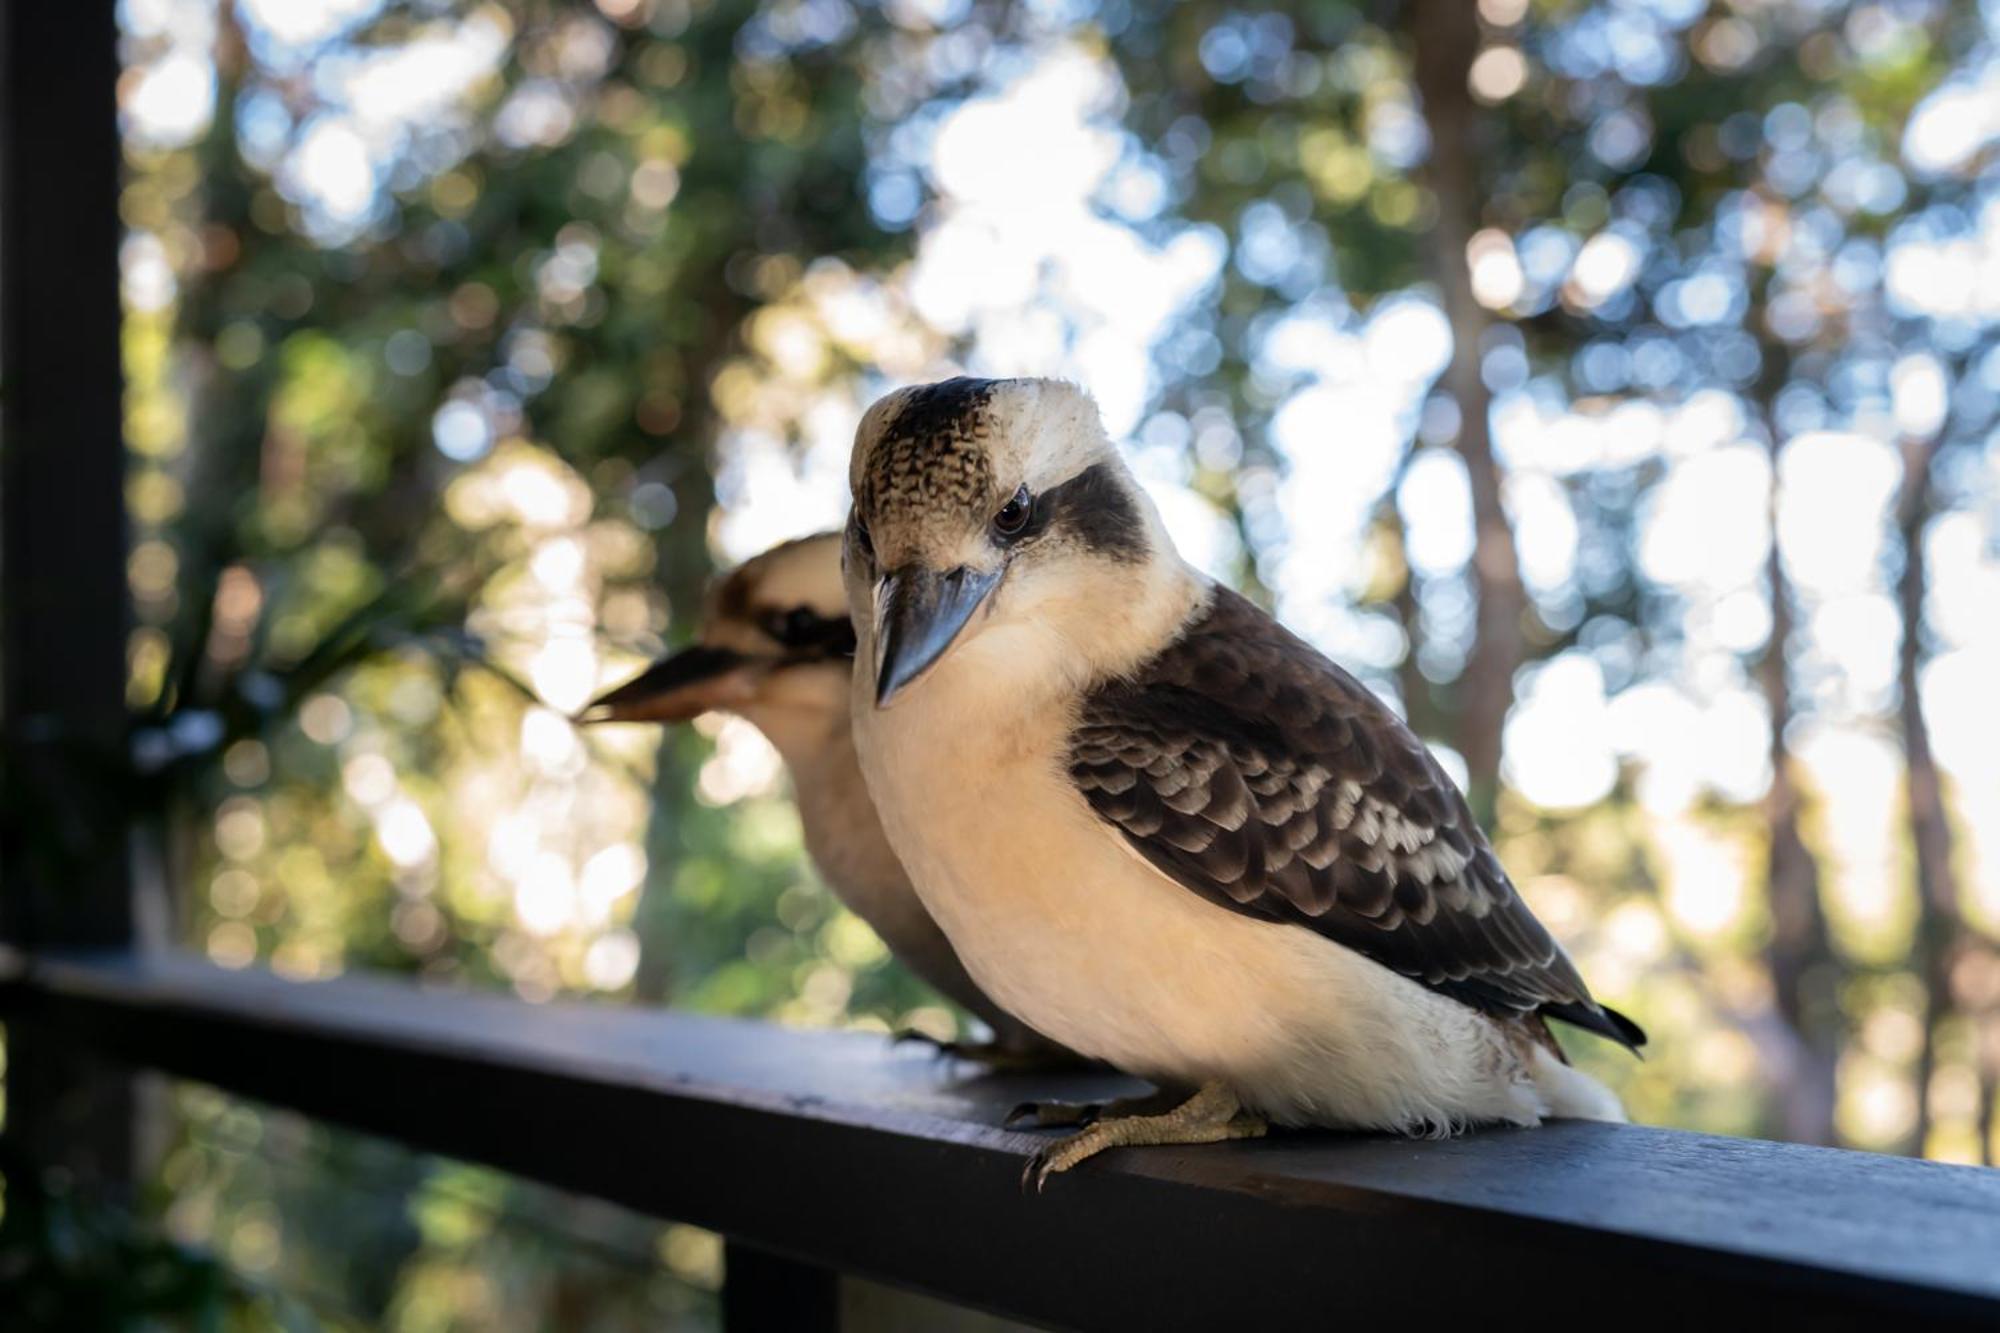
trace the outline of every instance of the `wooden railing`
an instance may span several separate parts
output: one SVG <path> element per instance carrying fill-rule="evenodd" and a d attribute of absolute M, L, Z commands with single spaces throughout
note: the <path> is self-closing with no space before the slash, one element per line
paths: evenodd
<path fill-rule="evenodd" d="M 1042 1136 L 999 1128 L 1005 1110 L 1027 1096 L 1098 1097 L 1126 1086 L 1113 1076 L 994 1077 L 873 1035 L 807 1032 L 671 1012 L 442 992 L 370 976 L 302 983 L 179 957 L 112 954 L 33 958 L 15 953 L 0 964 L 0 1014 L 41 1034 L 419 1146 L 723 1232 L 730 1240 L 725 1308 L 732 1328 L 832 1328 L 839 1274 L 854 1274 L 1037 1324 L 1095 1329 L 1425 1327 L 1444 1321 L 1687 1325 L 1784 1317 L 1816 1328 L 2000 1324 L 2000 1171 L 1646 1128 L 1567 1123 L 1429 1142 L 1313 1132 L 1235 1145 L 1118 1151 L 1053 1180 L 1045 1194 L 1022 1191 L 1021 1167 Z"/>

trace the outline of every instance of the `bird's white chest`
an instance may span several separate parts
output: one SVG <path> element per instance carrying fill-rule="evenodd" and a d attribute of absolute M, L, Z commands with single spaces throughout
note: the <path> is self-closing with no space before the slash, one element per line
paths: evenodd
<path fill-rule="evenodd" d="M 1070 1046 L 1137 1072 L 1162 1074 L 1160 1046 L 1170 1025 L 1188 1045 L 1186 1023 L 1142 994 L 1156 988 L 1139 973 L 1177 968 L 1172 952 L 1190 942 L 1176 939 L 1171 904 L 1133 872 L 1145 869 L 1109 838 L 1076 796 L 1031 762 L 960 761 L 952 737 L 932 735 L 887 745 L 876 790 L 892 841 L 904 855 L 920 894 L 984 990 L 1027 1022 Z"/>
<path fill-rule="evenodd" d="M 863 739 L 864 762 L 889 835 L 925 902 L 982 988 L 1024 1021 L 1073 1048 L 1149 1078 L 1195 1082 L 1286 1060 L 1309 1013 L 1329 1017 L 1325 954 L 1339 953 L 1307 933 L 1256 922 L 1213 906 L 1154 871 L 1093 813 L 1063 771 L 1061 736 L 1035 733 L 1015 718 L 1001 728 L 947 724 L 934 712 L 911 712 Z"/>
<path fill-rule="evenodd" d="M 1212 904 L 1153 868 L 1091 810 L 1065 773 L 1067 718 L 1033 722 L 984 707 L 955 706 L 946 680 L 924 684 L 948 687 L 856 723 L 858 749 L 888 835 L 923 900 L 979 985 L 1009 1012 L 1071 1048 L 1155 1081 L 1184 1084 L 1224 1080 L 1248 1103 L 1283 1123 L 1374 1126 L 1407 1130 L 1493 1119 L 1532 1123 L 1540 1109 L 1507 1045 L 1484 1018 L 1304 928 L 1256 920 Z"/>

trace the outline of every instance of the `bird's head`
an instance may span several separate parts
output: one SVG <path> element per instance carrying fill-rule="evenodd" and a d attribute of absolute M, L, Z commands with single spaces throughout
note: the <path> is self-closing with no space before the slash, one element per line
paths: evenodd
<path fill-rule="evenodd" d="M 1114 632 L 1166 548 L 1155 511 L 1104 432 L 1095 403 L 1073 384 L 1043 379 L 987 380 L 962 378 L 897 391 L 876 403 L 863 417 L 849 467 L 854 501 L 843 549 L 850 603 L 856 610 L 857 657 L 877 707 L 885 706 L 953 651 L 980 639 L 1026 671 L 1042 646 L 1061 641 L 1046 658 L 1073 657 L 1066 648 L 1100 628 Z"/>
<path fill-rule="evenodd" d="M 580 714 L 584 722 L 684 722 L 712 709 L 736 713 L 758 724 L 775 742 L 784 733 L 843 716 L 847 710 L 854 638 L 840 575 L 840 533 L 826 533 L 786 543 L 750 560 L 718 581 L 710 590 L 696 642 L 654 664 L 636 678 L 598 698 Z"/>

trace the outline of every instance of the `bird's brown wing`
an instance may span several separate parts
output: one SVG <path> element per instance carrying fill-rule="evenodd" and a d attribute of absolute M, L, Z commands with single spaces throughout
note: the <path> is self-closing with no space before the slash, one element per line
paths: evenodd
<path fill-rule="evenodd" d="M 1171 879 L 1232 910 L 1314 930 L 1443 994 L 1496 1015 L 1548 1013 L 1635 1047 L 1645 1039 L 1634 1024 L 1597 1006 L 1571 962 L 1513 888 L 1453 783 L 1407 726 L 1362 684 L 1232 591 L 1217 589 L 1209 606 L 1173 644 L 1131 676 L 1105 683 L 1087 696 L 1070 741 L 1070 773 L 1093 808 Z"/>

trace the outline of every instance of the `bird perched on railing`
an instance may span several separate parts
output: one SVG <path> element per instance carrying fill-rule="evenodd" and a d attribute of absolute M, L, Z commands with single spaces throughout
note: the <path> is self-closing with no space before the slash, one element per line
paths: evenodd
<path fill-rule="evenodd" d="M 1162 1088 L 1150 1106 L 1117 1106 L 1029 1163 L 1035 1184 L 1109 1146 L 1256 1137 L 1271 1123 L 1441 1134 L 1479 1123 L 1535 1124 L 1545 1117 L 1625 1118 L 1609 1090 L 1568 1064 L 1542 1020 L 1554 1016 L 1637 1049 L 1639 1028 L 1594 1001 L 1572 963 L 1517 894 L 1452 782 L 1409 728 L 1363 685 L 1257 608 L 1184 564 L 1080 389 L 1056 381 L 957 379 L 890 394 L 864 415 L 852 455 L 845 569 L 858 638 L 853 739 L 890 841 L 975 981 L 1001 1005 L 1051 1037 Z"/>
<path fill-rule="evenodd" d="M 910 971 L 982 1019 L 995 1034 L 991 1043 L 938 1042 L 943 1050 L 996 1064 L 1023 1066 L 1074 1061 L 1070 1056 L 992 1003 L 969 978 L 949 942 L 928 914 L 886 840 L 854 757 L 850 724 L 850 680 L 854 639 L 841 582 L 838 532 L 788 542 L 743 564 L 713 586 L 695 644 L 652 665 L 638 677 L 595 700 L 580 715 L 585 722 L 680 722 L 713 710 L 734 713 L 752 723 L 771 741 L 790 773 L 808 853 L 836 897 L 872 927 Z"/>

